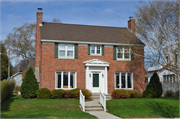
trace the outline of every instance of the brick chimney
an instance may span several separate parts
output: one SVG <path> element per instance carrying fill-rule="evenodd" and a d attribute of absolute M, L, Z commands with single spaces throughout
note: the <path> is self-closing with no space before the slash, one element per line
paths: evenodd
<path fill-rule="evenodd" d="M 135 19 L 133 17 L 129 17 L 128 26 L 129 30 L 130 28 L 132 32 L 135 36 Z"/>
<path fill-rule="evenodd" d="M 40 61 L 41 47 L 41 41 L 40 30 L 40 26 L 42 26 L 42 19 L 43 15 L 42 8 L 38 8 L 37 16 L 36 29 L 36 51 L 35 66 L 35 73 L 38 83 L 39 81 L 39 65 Z"/>

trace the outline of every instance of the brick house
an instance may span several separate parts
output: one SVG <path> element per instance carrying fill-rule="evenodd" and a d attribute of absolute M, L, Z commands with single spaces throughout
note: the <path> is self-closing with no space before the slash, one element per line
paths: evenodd
<path fill-rule="evenodd" d="M 56 89 L 72 89 L 76 88 L 87 89 L 94 93 L 96 93 L 100 91 L 106 94 L 111 94 L 114 89 L 125 89 L 134 90 L 142 93 L 145 88 L 145 84 L 144 57 L 134 56 L 133 52 L 144 55 L 144 45 L 135 35 L 135 20 L 131 16 L 128 22 L 128 28 L 110 27 L 99 26 L 81 25 L 58 23 L 54 23 L 42 22 L 43 12 L 39 8 L 37 14 L 36 39 L 36 48 L 35 71 L 36 77 L 39 83 L 39 88 L 47 88 L 51 90 Z"/>

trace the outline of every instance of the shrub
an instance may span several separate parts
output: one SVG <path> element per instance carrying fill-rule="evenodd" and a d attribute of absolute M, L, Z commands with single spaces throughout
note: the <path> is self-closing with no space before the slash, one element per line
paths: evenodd
<path fill-rule="evenodd" d="M 13 93 L 13 90 L 15 86 L 15 82 L 14 81 L 10 81 L 4 80 L 2 81 L 1 82 L 1 102 L 5 99 L 10 99 Z"/>
<path fill-rule="evenodd" d="M 70 90 L 63 90 L 62 94 L 63 92 L 63 97 L 66 98 L 71 98 L 72 96 L 72 91 Z"/>
<path fill-rule="evenodd" d="M 148 85 L 146 90 L 152 90 L 156 93 L 155 94 L 154 96 L 158 98 L 161 96 L 163 91 L 161 81 L 160 83 L 159 78 L 157 74 L 158 73 L 154 73 L 152 77 L 151 76 L 150 81 Z"/>
<path fill-rule="evenodd" d="M 153 90 L 145 90 L 143 93 L 143 97 L 146 98 L 155 98 L 156 96 L 156 92 Z"/>
<path fill-rule="evenodd" d="M 175 93 L 171 90 L 169 90 L 165 92 L 164 96 L 167 97 L 171 97 L 175 96 Z"/>
<path fill-rule="evenodd" d="M 142 96 L 139 92 L 135 91 L 134 96 L 134 98 L 141 98 Z"/>
<path fill-rule="evenodd" d="M 53 99 L 58 99 L 62 98 L 62 94 L 63 90 L 61 89 L 57 89 L 59 90 L 52 90 L 51 93 Z"/>
<path fill-rule="evenodd" d="M 50 99 L 51 97 L 51 91 L 48 89 L 46 88 L 42 88 L 38 90 L 37 93 L 37 98 L 40 99 Z"/>
<path fill-rule="evenodd" d="M 81 89 L 82 93 L 85 97 L 85 99 L 91 99 L 92 94 L 89 90 L 85 89 Z M 76 90 L 75 93 L 77 99 L 79 99 L 79 95 L 80 89 L 78 90 Z"/>
<path fill-rule="evenodd" d="M 24 76 L 23 82 L 21 86 L 20 93 L 21 91 L 21 96 L 26 99 L 28 98 L 32 98 L 36 97 L 36 94 L 39 88 L 37 81 L 37 79 L 35 77 L 32 67 L 30 66 L 27 70 L 26 74 L 25 72 L 25 78 Z"/>
<path fill-rule="evenodd" d="M 76 90 L 77 92 L 81 89 L 77 88 L 70 91 L 72 91 L 72 98 L 77 98 L 76 94 Z"/>
<path fill-rule="evenodd" d="M 179 97 L 179 91 L 178 89 L 175 93 L 175 96 L 178 97 Z"/>
<path fill-rule="evenodd" d="M 89 90 L 85 89 L 82 89 L 82 92 L 85 97 L 85 99 L 91 99 L 92 94 Z"/>
<path fill-rule="evenodd" d="M 19 86 L 15 86 L 14 91 L 20 91 L 20 87 Z"/>
<path fill-rule="evenodd" d="M 118 89 L 117 89 L 113 91 L 112 96 L 113 99 L 126 98 L 133 98 L 134 96 L 134 91 L 130 90 Z"/>

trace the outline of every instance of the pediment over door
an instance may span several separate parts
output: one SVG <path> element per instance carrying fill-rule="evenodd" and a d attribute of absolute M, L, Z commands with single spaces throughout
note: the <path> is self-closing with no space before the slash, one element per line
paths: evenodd
<path fill-rule="evenodd" d="M 97 59 L 94 59 L 90 60 L 83 62 L 85 66 L 98 66 L 109 67 L 109 64 L 111 63 L 101 60 Z"/>

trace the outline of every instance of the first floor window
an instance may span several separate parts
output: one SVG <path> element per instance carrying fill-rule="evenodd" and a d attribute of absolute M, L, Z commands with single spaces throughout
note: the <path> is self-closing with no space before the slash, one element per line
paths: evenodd
<path fill-rule="evenodd" d="M 125 89 L 132 89 L 133 87 L 133 73 L 125 72 L 119 72 L 115 73 L 115 88 L 118 89 L 124 88 Z"/>
<path fill-rule="evenodd" d="M 56 72 L 56 88 L 60 88 L 63 89 L 68 88 L 66 89 L 76 88 L 76 72 L 66 71 L 59 71 L 61 72 Z"/>
<path fill-rule="evenodd" d="M 163 75 L 164 81 L 164 82 L 168 81 L 166 82 L 174 82 L 175 80 L 175 74 L 170 74 L 168 75 Z"/>

